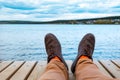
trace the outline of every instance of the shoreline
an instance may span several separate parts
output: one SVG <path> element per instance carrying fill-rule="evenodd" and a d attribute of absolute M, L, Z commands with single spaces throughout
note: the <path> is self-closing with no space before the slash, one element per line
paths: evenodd
<path fill-rule="evenodd" d="M 73 20 L 75 19 L 71 20 L 62 20 L 48 21 L 42 21 L 44 22 L 40 21 L 31 21 L 17 20 L 2 20 L 1 19 L 0 24 L 120 24 L 120 16 L 111 16 L 113 17 L 108 17 L 98 18 L 84 19 L 77 19 Z"/>

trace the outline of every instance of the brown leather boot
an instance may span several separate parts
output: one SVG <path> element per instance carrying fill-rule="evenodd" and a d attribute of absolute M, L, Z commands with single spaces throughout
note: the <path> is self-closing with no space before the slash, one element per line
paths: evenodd
<path fill-rule="evenodd" d="M 48 57 L 47 59 L 48 63 L 49 63 L 51 59 L 57 56 L 66 67 L 68 71 L 68 67 L 64 59 L 63 58 L 61 50 L 61 46 L 59 42 L 55 36 L 52 34 L 50 33 L 46 35 L 45 38 L 45 44 L 46 50 Z"/>
<path fill-rule="evenodd" d="M 76 65 L 80 57 L 84 55 L 85 56 L 86 56 L 91 59 L 92 59 L 92 55 L 94 50 L 95 40 L 95 38 L 93 34 L 89 33 L 85 35 L 79 44 L 78 50 L 78 54 L 71 67 L 71 70 L 74 74 L 76 66 Z"/>

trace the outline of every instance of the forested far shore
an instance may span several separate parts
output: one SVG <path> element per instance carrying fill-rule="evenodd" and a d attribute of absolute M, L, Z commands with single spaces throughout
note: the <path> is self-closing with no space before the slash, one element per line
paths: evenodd
<path fill-rule="evenodd" d="M 98 18 L 84 19 L 70 20 L 63 20 L 49 21 L 43 21 L 45 22 L 37 21 L 28 21 L 14 20 L 8 20 L 0 21 L 0 24 L 120 24 L 120 16 L 111 16 L 113 17 L 108 17 Z"/>

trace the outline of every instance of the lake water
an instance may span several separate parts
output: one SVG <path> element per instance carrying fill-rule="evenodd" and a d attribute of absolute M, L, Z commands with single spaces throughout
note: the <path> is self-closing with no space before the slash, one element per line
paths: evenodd
<path fill-rule="evenodd" d="M 94 34 L 96 38 L 96 43 L 93 58 L 96 59 L 120 59 L 120 25 L 0 25 L 0 60 L 40 60 L 46 60 L 46 52 L 44 44 L 44 36 L 48 33 L 52 33 L 56 35 L 60 42 L 61 43 L 63 56 L 66 60 L 74 60 L 77 54 L 78 46 L 79 43 L 83 36 L 87 33 L 92 33 Z"/>

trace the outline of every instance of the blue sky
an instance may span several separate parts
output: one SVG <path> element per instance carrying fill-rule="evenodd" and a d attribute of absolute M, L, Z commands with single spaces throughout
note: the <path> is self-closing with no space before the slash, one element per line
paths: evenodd
<path fill-rule="evenodd" d="M 114 16 L 120 16 L 120 0 L 0 0 L 0 20 L 18 20 L 41 21 L 61 20 L 65 19 L 76 19 L 93 18 L 97 17 Z"/>

